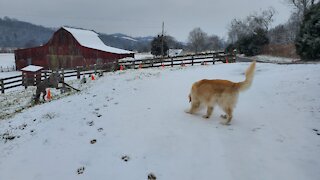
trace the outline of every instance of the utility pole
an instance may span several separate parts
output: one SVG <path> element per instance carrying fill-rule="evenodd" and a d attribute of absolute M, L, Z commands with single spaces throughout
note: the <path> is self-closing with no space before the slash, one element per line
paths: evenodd
<path fill-rule="evenodd" d="M 161 42 L 161 55 L 163 59 L 164 56 L 164 46 L 163 48 L 164 44 L 164 21 L 162 24 L 162 29 Z"/>

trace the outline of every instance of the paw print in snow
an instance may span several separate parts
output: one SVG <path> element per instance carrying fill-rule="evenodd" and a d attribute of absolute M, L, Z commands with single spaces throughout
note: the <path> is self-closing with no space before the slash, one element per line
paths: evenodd
<path fill-rule="evenodd" d="M 156 180 L 156 176 L 152 173 L 149 173 L 148 176 L 148 180 Z"/>
<path fill-rule="evenodd" d="M 122 160 L 126 162 L 130 160 L 130 157 L 126 155 L 125 155 L 121 157 Z"/>
<path fill-rule="evenodd" d="M 77 169 L 77 173 L 79 174 L 83 174 L 85 169 L 85 167 L 81 167 Z"/>

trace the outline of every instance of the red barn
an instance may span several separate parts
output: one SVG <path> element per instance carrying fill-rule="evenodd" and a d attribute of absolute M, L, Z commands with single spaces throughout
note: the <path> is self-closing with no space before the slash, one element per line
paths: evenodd
<path fill-rule="evenodd" d="M 134 57 L 134 52 L 129 51 L 111 47 L 104 44 L 96 32 L 90 30 L 86 30 L 66 27 L 63 27 L 56 31 L 53 36 L 45 45 L 33 48 L 19 49 L 15 51 L 15 61 L 17 69 L 19 70 L 26 66 L 31 65 L 36 65 L 44 67 L 46 69 L 74 68 L 77 66 L 86 66 L 94 64 L 100 64 L 104 63 L 117 61 L 119 59 L 127 57 Z"/>

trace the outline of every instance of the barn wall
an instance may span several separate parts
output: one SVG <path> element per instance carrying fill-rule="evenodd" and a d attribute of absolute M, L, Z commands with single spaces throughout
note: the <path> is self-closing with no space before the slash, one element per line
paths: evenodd
<path fill-rule="evenodd" d="M 133 57 L 133 54 L 116 54 L 102 51 L 81 46 L 72 35 L 72 34 L 65 30 L 66 29 L 61 28 L 56 32 L 54 34 L 47 44 L 39 47 L 24 49 L 16 50 L 15 52 L 17 69 L 20 69 L 30 64 L 37 65 L 44 67 L 46 69 L 74 68 L 77 66 L 86 66 L 94 64 L 98 64 L 116 61 L 121 58 L 128 57 Z"/>

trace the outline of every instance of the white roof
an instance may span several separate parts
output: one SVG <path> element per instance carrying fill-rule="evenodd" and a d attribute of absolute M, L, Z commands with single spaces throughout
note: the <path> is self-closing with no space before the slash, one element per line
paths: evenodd
<path fill-rule="evenodd" d="M 175 56 L 180 55 L 183 50 L 181 49 L 169 49 L 169 56 Z"/>
<path fill-rule="evenodd" d="M 23 71 L 35 72 L 40 70 L 44 68 L 43 67 L 34 65 L 29 65 L 25 67 L 20 70 Z"/>
<path fill-rule="evenodd" d="M 64 29 L 71 33 L 76 40 L 83 46 L 86 47 L 103 51 L 112 53 L 121 54 L 130 54 L 134 53 L 134 52 L 116 48 L 105 45 L 99 37 L 97 33 L 93 31 L 89 30 L 78 29 L 74 28 L 67 27 L 63 27 L 63 29 Z"/>

